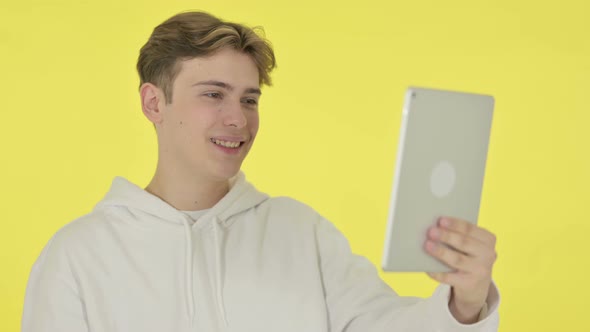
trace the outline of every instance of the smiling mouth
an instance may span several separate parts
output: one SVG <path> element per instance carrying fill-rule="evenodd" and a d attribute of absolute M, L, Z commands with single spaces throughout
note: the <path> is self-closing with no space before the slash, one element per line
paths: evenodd
<path fill-rule="evenodd" d="M 223 147 L 228 148 L 236 149 L 243 145 L 245 143 L 242 141 L 228 141 L 211 138 L 210 141 L 215 144 Z"/>

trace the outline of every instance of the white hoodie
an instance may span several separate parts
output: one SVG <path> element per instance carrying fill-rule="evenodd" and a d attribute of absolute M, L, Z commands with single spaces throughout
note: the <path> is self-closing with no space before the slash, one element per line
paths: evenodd
<path fill-rule="evenodd" d="M 65 226 L 53 236 L 32 268 L 26 294 L 22 323 L 22 332 L 91 332 L 274 331 L 288 332 L 353 331 L 497 331 L 499 298 L 495 286 L 488 300 L 488 315 L 474 325 L 462 325 L 455 320 L 448 310 L 449 286 L 442 285 L 427 299 L 399 297 L 379 278 L 373 265 L 366 259 L 352 254 L 345 238 L 333 225 L 307 206 L 289 198 L 271 198 L 259 192 L 240 173 L 232 180 L 230 193 L 195 221 L 155 196 L 122 178 L 115 178 L 109 192 L 91 213 Z"/>

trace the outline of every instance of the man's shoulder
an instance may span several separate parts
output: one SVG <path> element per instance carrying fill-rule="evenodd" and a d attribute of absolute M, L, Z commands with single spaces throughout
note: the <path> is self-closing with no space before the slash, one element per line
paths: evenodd
<path fill-rule="evenodd" d="M 63 266 L 63 262 L 67 261 L 88 246 L 94 246 L 96 242 L 101 240 L 96 235 L 106 228 L 106 222 L 107 217 L 101 212 L 94 211 L 85 215 L 79 217 L 67 223 L 57 230 L 49 239 L 44 246 L 34 266 L 48 264 L 52 266 Z"/>
<path fill-rule="evenodd" d="M 78 243 L 87 243 L 87 242 L 97 238 L 97 235 L 104 231 L 108 227 L 108 222 L 111 218 L 103 211 L 92 211 L 69 222 L 62 226 L 54 235 L 52 241 L 57 242 L 61 245 L 69 247 Z"/>
<path fill-rule="evenodd" d="M 310 227 L 314 227 L 324 218 L 314 209 L 305 203 L 291 197 L 283 196 L 278 196 L 270 198 L 259 205 L 256 208 L 258 214 L 267 222 L 284 226 L 300 228 L 299 227 L 307 228 Z"/>
<path fill-rule="evenodd" d="M 261 204 L 261 207 L 267 208 L 280 213 L 284 213 L 309 214 L 318 215 L 318 213 L 310 206 L 298 200 L 291 197 L 285 196 L 277 196 L 270 198 Z"/>

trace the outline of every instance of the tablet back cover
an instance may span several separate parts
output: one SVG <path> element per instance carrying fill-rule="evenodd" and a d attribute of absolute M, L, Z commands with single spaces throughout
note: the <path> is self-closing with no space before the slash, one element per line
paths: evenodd
<path fill-rule="evenodd" d="M 434 224 L 439 216 L 450 216 L 477 223 L 488 149 L 494 103 L 492 96 L 419 88 L 409 88 L 406 94 L 393 188 L 391 197 L 385 246 L 382 266 L 385 271 L 451 271 L 449 267 L 427 254 L 423 248 L 428 228 Z"/>

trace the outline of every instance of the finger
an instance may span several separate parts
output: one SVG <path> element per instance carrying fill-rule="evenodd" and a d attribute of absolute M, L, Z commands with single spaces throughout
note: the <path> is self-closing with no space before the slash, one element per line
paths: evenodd
<path fill-rule="evenodd" d="M 446 229 L 438 227 L 432 227 L 428 232 L 428 238 L 436 242 L 440 242 L 446 244 L 459 251 L 469 256 L 478 257 L 485 257 L 490 256 L 493 251 L 493 248 L 472 237 Z"/>
<path fill-rule="evenodd" d="M 480 241 L 489 245 L 495 246 L 496 240 L 496 236 L 492 233 L 485 229 L 469 222 L 460 219 L 448 217 L 443 217 L 439 219 L 438 224 L 444 228 L 448 229 L 452 231 L 472 237 Z"/>
<path fill-rule="evenodd" d="M 447 265 L 460 271 L 472 271 L 477 269 L 477 261 L 476 259 L 465 254 L 457 251 L 442 244 L 429 240 L 427 240 L 425 244 L 425 248 L 428 253 L 439 260 Z"/>

